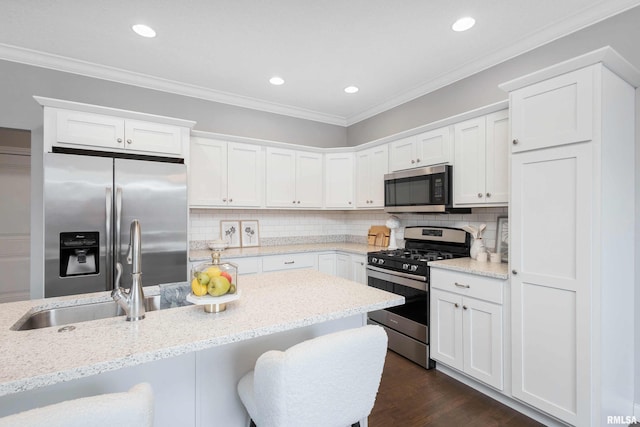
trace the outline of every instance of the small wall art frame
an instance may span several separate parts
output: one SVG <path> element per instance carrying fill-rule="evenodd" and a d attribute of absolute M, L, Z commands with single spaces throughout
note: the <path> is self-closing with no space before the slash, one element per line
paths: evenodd
<path fill-rule="evenodd" d="M 221 230 L 220 235 L 222 240 L 224 240 L 228 248 L 236 248 L 241 246 L 240 227 L 240 221 L 220 221 L 220 226 Z"/>
<path fill-rule="evenodd" d="M 259 246 L 260 242 L 259 231 L 259 224 L 257 220 L 246 220 L 241 222 L 240 231 L 241 229 L 241 247 L 254 247 Z"/>
<path fill-rule="evenodd" d="M 509 239 L 508 216 L 497 216 L 496 239 L 496 253 L 499 253 L 503 262 L 508 262 L 509 246 Z"/>

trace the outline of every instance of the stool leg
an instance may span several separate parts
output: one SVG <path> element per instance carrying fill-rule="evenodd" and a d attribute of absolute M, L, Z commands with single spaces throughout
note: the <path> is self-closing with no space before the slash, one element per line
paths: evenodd
<path fill-rule="evenodd" d="M 248 427 L 257 427 L 255 423 L 251 418 L 250 420 L 250 426 Z"/>
<path fill-rule="evenodd" d="M 352 425 L 351 427 L 360 427 L 360 425 L 359 421 L 353 424 Z"/>

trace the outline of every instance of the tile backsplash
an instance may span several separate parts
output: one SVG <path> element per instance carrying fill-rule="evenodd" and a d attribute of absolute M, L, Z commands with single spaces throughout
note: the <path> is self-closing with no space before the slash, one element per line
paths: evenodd
<path fill-rule="evenodd" d="M 190 245 L 193 249 L 206 248 L 208 242 L 220 238 L 220 221 L 237 220 L 257 220 L 259 224 L 260 244 L 266 246 L 285 244 L 333 242 L 344 242 L 365 243 L 368 230 L 371 225 L 384 225 L 390 215 L 381 210 L 363 211 L 331 211 L 319 210 L 313 211 L 293 210 L 239 209 L 235 210 L 217 209 L 190 209 Z M 472 214 L 403 214 L 395 215 L 400 219 L 401 227 L 396 233 L 398 247 L 403 245 L 403 228 L 407 226 L 422 225 L 458 227 L 469 224 L 477 227 L 484 222 L 487 226 L 483 236 L 486 248 L 493 249 L 495 244 L 497 217 L 507 215 L 507 207 L 503 208 L 473 208 Z"/>

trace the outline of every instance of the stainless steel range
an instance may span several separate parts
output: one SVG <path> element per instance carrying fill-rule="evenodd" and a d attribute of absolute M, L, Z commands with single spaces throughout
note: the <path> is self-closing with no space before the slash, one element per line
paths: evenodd
<path fill-rule="evenodd" d="M 462 229 L 442 227 L 426 227 L 418 226 L 404 228 L 405 249 L 385 250 L 368 253 L 367 278 L 367 285 L 405 296 L 405 304 L 403 305 L 369 313 L 369 323 L 382 325 L 387 331 L 390 349 L 428 369 L 435 367 L 435 362 L 429 358 L 429 261 L 454 258 L 469 257 L 471 236 Z"/>

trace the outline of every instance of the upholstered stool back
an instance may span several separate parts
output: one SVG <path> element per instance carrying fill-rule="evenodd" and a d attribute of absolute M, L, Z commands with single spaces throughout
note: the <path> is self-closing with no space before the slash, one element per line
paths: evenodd
<path fill-rule="evenodd" d="M 239 395 L 249 414 L 258 427 L 333 427 L 343 427 L 351 425 L 368 416 L 373 407 L 380 382 L 387 348 L 387 336 L 382 327 L 371 325 L 318 337 L 298 344 L 285 351 L 268 351 L 259 357 L 254 370 L 245 375 L 238 384 Z"/>

